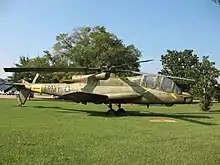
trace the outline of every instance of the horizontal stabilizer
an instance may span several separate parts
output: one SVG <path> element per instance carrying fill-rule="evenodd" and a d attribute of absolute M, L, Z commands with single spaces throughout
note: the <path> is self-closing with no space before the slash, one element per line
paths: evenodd
<path fill-rule="evenodd" d="M 5 93 L 9 91 L 13 88 L 15 87 L 15 88 L 19 90 L 25 88 L 25 84 L 21 83 L 9 83 L 5 84 L 10 86 L 9 87 L 5 89 L 4 90 Z"/>

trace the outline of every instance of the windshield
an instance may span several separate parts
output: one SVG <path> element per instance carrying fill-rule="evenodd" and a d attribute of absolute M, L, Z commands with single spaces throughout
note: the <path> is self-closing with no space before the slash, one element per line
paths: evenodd
<path fill-rule="evenodd" d="M 174 85 L 174 93 L 181 94 L 182 92 L 180 88 L 175 84 Z"/>
<path fill-rule="evenodd" d="M 166 91 L 167 92 L 172 92 L 172 88 L 173 82 L 172 80 L 166 77 L 164 77 L 162 84 L 161 88 L 162 86 L 162 90 Z"/>
<path fill-rule="evenodd" d="M 141 80 L 141 76 L 136 76 L 133 80 L 133 82 L 137 84 L 138 85 L 140 85 Z"/>
<path fill-rule="evenodd" d="M 180 88 L 174 83 L 174 81 L 166 77 L 159 76 L 153 75 L 144 75 L 142 83 L 143 86 L 150 88 L 154 88 L 162 90 L 166 92 L 172 92 L 180 94 L 181 92 Z"/>
<path fill-rule="evenodd" d="M 154 84 L 156 77 L 155 75 L 144 75 L 143 82 L 142 80 L 142 85 L 149 88 L 153 88 L 154 86 Z"/>

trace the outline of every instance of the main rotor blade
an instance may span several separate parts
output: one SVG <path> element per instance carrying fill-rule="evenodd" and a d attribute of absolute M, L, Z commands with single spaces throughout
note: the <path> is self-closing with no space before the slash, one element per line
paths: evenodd
<path fill-rule="evenodd" d="M 78 72 L 93 71 L 100 71 L 100 69 L 98 68 L 88 68 L 84 67 L 76 68 L 62 68 L 44 67 L 40 68 L 39 66 L 39 68 L 33 67 L 24 67 L 20 68 L 4 68 L 4 71 L 7 72 Z"/>
<path fill-rule="evenodd" d="M 128 65 L 134 64 L 138 63 L 136 64 L 140 63 L 153 61 L 153 59 L 148 59 L 150 60 L 145 60 L 134 62 L 127 63 L 115 66 L 111 66 L 114 68 L 118 68 Z"/>
<path fill-rule="evenodd" d="M 194 79 L 190 79 L 181 77 L 170 76 L 158 74 L 155 75 L 158 75 L 164 77 L 176 79 L 181 79 L 181 80 L 194 81 L 192 82 L 196 81 Z"/>
<path fill-rule="evenodd" d="M 57 67 L 59 68 L 51 67 L 21 67 L 17 68 L 3 68 L 5 72 L 79 72 L 92 71 L 101 72 L 103 68 L 88 68 L 84 67 L 70 68 L 72 67 L 68 68 L 66 68 L 60 67 L 62 68 Z M 111 72 L 111 69 L 118 68 L 123 67 L 121 66 L 129 65 L 137 63 L 140 63 L 152 61 L 154 60 L 152 59 L 148 60 L 144 60 L 136 62 L 127 63 L 115 66 L 109 67 L 111 68 L 110 70 Z M 105 72 L 105 67 L 104 70 Z"/>
<path fill-rule="evenodd" d="M 118 70 L 118 72 L 128 72 L 141 75 L 149 75 L 160 76 L 169 78 L 178 79 L 190 81 L 196 81 L 193 79 L 191 79 L 180 77 L 171 76 L 159 74 L 149 73 L 140 72 L 128 70 Z"/>

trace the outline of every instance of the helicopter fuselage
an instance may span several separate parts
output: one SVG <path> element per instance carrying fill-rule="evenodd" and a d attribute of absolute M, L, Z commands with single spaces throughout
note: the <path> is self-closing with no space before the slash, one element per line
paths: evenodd
<path fill-rule="evenodd" d="M 146 83 L 144 79 L 145 77 L 140 76 L 138 77 L 128 77 L 122 78 L 116 77 L 112 77 L 106 80 L 87 79 L 83 82 L 69 83 L 59 83 L 37 84 L 31 84 L 26 86 L 26 88 L 34 92 L 42 93 L 57 96 L 65 100 L 71 100 L 75 102 L 79 102 L 83 103 L 92 102 L 96 104 L 107 103 L 112 102 L 110 103 L 137 104 L 184 104 L 192 102 L 192 96 L 187 93 L 178 92 L 180 93 L 174 92 L 175 84 L 172 84 L 172 89 L 169 91 L 163 90 L 162 86 L 163 84 L 161 80 L 162 79 L 154 81 L 154 85 L 150 87 L 144 84 Z M 77 95 L 71 95 L 71 93 L 76 93 L 78 92 L 84 93 Z M 105 99 L 98 96 L 107 96 Z M 160 82 L 157 84 L 159 80 Z"/>

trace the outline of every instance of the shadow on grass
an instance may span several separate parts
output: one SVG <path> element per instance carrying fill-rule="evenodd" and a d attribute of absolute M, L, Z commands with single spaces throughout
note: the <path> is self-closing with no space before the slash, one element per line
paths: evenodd
<path fill-rule="evenodd" d="M 165 117 L 170 118 L 177 119 L 193 123 L 197 124 L 206 125 L 210 125 L 208 126 L 214 125 L 218 125 L 213 123 L 201 121 L 195 120 L 196 119 L 210 119 L 214 117 L 210 116 L 198 115 L 193 114 L 193 115 L 186 114 L 168 113 L 158 113 L 150 112 L 130 111 L 126 111 L 127 116 L 146 117 Z M 77 113 L 75 112 L 85 113 L 89 114 L 89 116 L 110 117 L 125 117 L 123 116 L 108 116 L 106 112 L 101 111 L 87 110 L 82 110 L 66 108 L 61 107 L 57 106 L 34 106 L 32 107 L 37 108 L 54 109 L 58 111 L 56 112 L 63 113 Z"/>
<path fill-rule="evenodd" d="M 206 115 L 210 114 L 214 115 L 215 114 L 220 114 L 220 110 L 211 110 L 209 111 L 194 112 L 186 112 L 188 113 L 184 112 L 179 112 L 174 114 L 180 114 L 184 115 L 185 114 L 194 115 L 198 114 L 199 115 L 206 114 Z"/>

